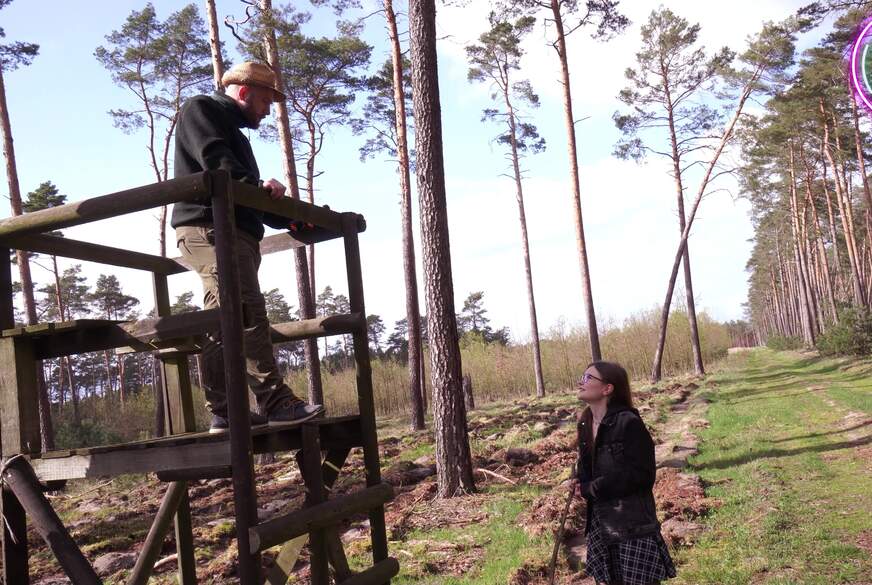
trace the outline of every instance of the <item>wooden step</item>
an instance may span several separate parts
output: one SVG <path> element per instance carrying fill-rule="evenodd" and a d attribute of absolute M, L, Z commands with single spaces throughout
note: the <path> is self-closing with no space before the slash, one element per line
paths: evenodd
<path fill-rule="evenodd" d="M 195 338 L 220 328 L 219 309 L 210 309 L 181 314 L 133 321 L 86 319 L 54 323 L 45 323 L 3 330 L 2 337 L 26 337 L 32 339 L 36 359 L 46 359 L 69 355 L 121 348 L 121 352 L 163 350 L 170 353 L 190 353 L 199 351 L 200 346 Z M 365 317 L 359 313 L 334 315 L 306 320 L 275 324 L 271 326 L 271 337 L 274 344 L 309 338 L 354 333 L 365 328 Z"/>
<path fill-rule="evenodd" d="M 312 337 L 320 337 L 345 334 L 351 334 L 363 330 L 366 326 L 365 316 L 361 313 L 353 313 L 349 314 L 339 314 L 313 319 L 288 322 L 271 325 L 271 336 L 273 343 L 278 343 L 301 340 Z"/>
<path fill-rule="evenodd" d="M 108 477 L 130 473 L 154 473 L 173 472 L 179 475 L 188 470 L 231 466 L 228 433 L 214 434 L 203 432 L 176 435 L 122 444 L 49 452 L 31 455 L 31 463 L 40 481 L 81 478 Z M 320 442 L 324 449 L 350 449 L 362 446 L 359 415 L 328 418 L 305 421 L 319 426 Z M 263 453 L 298 450 L 302 447 L 300 423 L 287 423 L 280 425 L 251 429 L 254 453 Z"/>
<path fill-rule="evenodd" d="M 249 534 L 251 553 L 255 554 L 309 532 L 333 525 L 355 514 L 364 512 L 382 505 L 393 498 L 394 492 L 391 484 L 381 483 L 356 492 L 337 497 L 316 505 L 307 507 L 249 528 Z"/>
<path fill-rule="evenodd" d="M 43 323 L 32 326 L 3 330 L 2 337 L 26 337 L 32 339 L 36 359 L 47 359 L 56 357 L 124 347 L 133 347 L 141 351 L 151 351 L 166 343 L 211 331 L 219 327 L 219 313 L 218 308 L 175 315 L 132 321 L 98 320 L 89 319 L 55 323 Z"/>
<path fill-rule="evenodd" d="M 311 338 L 354 333 L 363 329 L 366 325 L 364 316 L 359 313 L 326 316 L 314 319 L 293 321 L 275 324 L 270 326 L 271 342 L 276 343 L 291 342 Z M 148 349 L 153 350 L 157 347 L 159 355 L 168 357 L 178 355 L 198 353 L 202 350 L 203 344 L 201 336 L 193 336 L 188 338 L 165 341 L 153 341 Z M 140 346 L 129 346 L 116 349 L 116 353 L 127 353 L 147 350 Z"/>

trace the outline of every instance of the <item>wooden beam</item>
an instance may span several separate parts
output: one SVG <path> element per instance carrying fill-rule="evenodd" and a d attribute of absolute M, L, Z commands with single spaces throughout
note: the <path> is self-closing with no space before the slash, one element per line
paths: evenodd
<path fill-rule="evenodd" d="M 292 233 L 288 232 L 273 234 L 264 238 L 260 243 L 260 251 L 262 255 L 270 254 L 293 249 L 342 237 L 341 233 L 331 231 L 317 226 L 312 228 Z"/>
<path fill-rule="evenodd" d="M 34 337 L 34 352 L 37 359 L 46 359 L 66 355 L 117 348 L 123 353 L 164 349 L 169 353 L 188 353 L 198 351 L 198 346 L 190 343 L 194 337 L 219 329 L 219 308 L 158 317 L 129 322 L 105 320 L 80 320 L 56 323 L 43 323 L 31 326 L 8 329 L 2 332 L 2 337 Z M 272 342 L 279 343 L 332 335 L 352 334 L 365 328 L 365 319 L 362 313 L 353 313 L 275 324 L 270 329 Z"/>
<path fill-rule="evenodd" d="M 160 355 L 162 386 L 164 402 L 165 427 L 168 435 L 172 435 L 195 431 L 195 422 L 187 355 Z M 174 523 L 178 565 L 178 585 L 196 585 L 196 563 L 194 550 L 190 504 L 185 481 L 174 484 L 181 493 L 174 506 L 175 518 Z M 152 273 L 156 314 L 160 319 L 171 315 L 167 274 Z"/>
<path fill-rule="evenodd" d="M 25 512 L 18 500 L 10 490 L 0 489 L 2 493 L 0 512 L 2 516 L 0 531 L 2 535 L 2 563 L 0 563 L 0 575 L 4 584 L 29 584 L 27 529 L 26 516 Z"/>
<path fill-rule="evenodd" d="M 321 452 L 318 429 L 316 425 L 310 424 L 304 424 L 302 428 L 302 438 L 303 448 L 298 454 L 298 459 L 301 463 L 300 467 L 306 490 L 306 509 L 320 506 L 325 502 L 326 496 L 322 473 Z M 310 577 L 311 585 L 329 585 L 328 551 L 325 528 L 309 526 Z M 253 553 L 257 545 L 250 539 Z M 251 537 L 251 531 L 253 527 L 249 527 L 249 540 Z"/>
<path fill-rule="evenodd" d="M 23 236 L 13 236 L 5 238 L 4 244 L 16 249 L 104 264 L 165 274 L 174 274 L 186 272 L 190 268 L 174 259 L 121 249 L 73 239 L 45 234 L 35 234 Z"/>
<path fill-rule="evenodd" d="M 311 531 L 325 528 L 351 516 L 382 505 L 394 497 L 393 486 L 383 483 L 334 498 L 313 506 L 301 509 L 254 526 L 249 529 L 252 552 L 262 551 Z"/>
<path fill-rule="evenodd" d="M 21 453 L 29 454 L 41 452 L 41 441 L 38 405 L 38 390 L 36 364 L 31 340 L 18 338 L 0 338 L 0 445 L 2 445 L 2 456 L 7 457 Z"/>
<path fill-rule="evenodd" d="M 376 417 L 373 396 L 372 376 L 367 329 L 353 333 L 353 345 L 356 370 L 356 379 L 363 446 L 364 463 L 367 485 L 372 486 L 381 483 Z M 343 228 L 346 268 L 350 307 L 351 311 L 365 314 L 364 293 L 358 235 L 355 215 L 345 213 L 343 217 Z M 373 560 L 376 564 L 388 557 L 387 534 L 383 507 L 371 509 L 369 513 Z"/>
<path fill-rule="evenodd" d="M 268 572 L 266 581 L 267 585 L 285 585 L 304 545 L 308 542 L 308 533 L 288 541 L 282 545 L 272 567 Z M 322 475 L 325 488 L 330 490 L 334 484 L 351 450 L 343 447 L 343 449 L 327 449 L 325 458 L 322 464 Z M 298 450 L 297 455 L 298 465 L 300 460 L 300 454 Z M 337 566 L 337 561 L 333 560 L 334 570 Z M 336 576 L 338 581 L 340 571 L 336 570 Z M 335 530 L 331 533 L 338 537 Z M 328 539 L 332 538 L 328 532 Z"/>
<path fill-rule="evenodd" d="M 320 337 L 333 335 L 350 334 L 364 329 L 366 324 L 365 316 L 361 313 L 335 315 L 313 319 L 288 322 L 271 325 L 271 338 L 274 343 L 278 343 L 301 340 L 312 337 Z"/>
<path fill-rule="evenodd" d="M 283 545 L 274 561 L 273 565 L 267 572 L 266 581 L 266 585 L 286 585 L 298 558 L 303 548 L 308 541 L 308 533 L 298 537 L 287 542 Z"/>
<path fill-rule="evenodd" d="M 69 451 L 51 452 L 32 457 L 32 464 L 41 481 L 81 478 L 108 477 L 131 473 L 152 473 L 209 467 L 230 466 L 229 447 L 226 435 L 199 433 L 185 436 L 154 439 L 129 444 Z M 301 449 L 300 424 L 290 423 L 282 426 L 273 426 L 252 430 L 254 453 L 289 451 Z M 320 443 L 327 449 L 355 448 L 361 445 L 358 417 L 353 416 L 319 421 Z"/>
<path fill-rule="evenodd" d="M 236 566 L 241 585 L 258 585 L 262 581 L 260 554 L 249 553 L 248 528 L 257 523 L 257 496 L 254 478 L 253 450 L 249 414 L 249 400 L 245 369 L 243 331 L 244 323 L 240 284 L 235 219 L 235 199 L 236 185 L 224 180 L 216 182 L 211 193 L 220 312 L 221 334 L 221 345 L 229 427 L 228 431 L 231 462 L 233 473 L 232 479 L 238 556 Z"/>
<path fill-rule="evenodd" d="M 164 482 L 187 481 L 193 481 L 217 479 L 232 478 L 232 468 L 229 466 L 219 466 L 215 467 L 189 469 L 162 471 L 157 473 L 158 480 Z"/>
<path fill-rule="evenodd" d="M 124 347 L 131 347 L 140 351 L 149 351 L 173 345 L 176 341 L 218 329 L 218 308 L 194 312 L 146 319 L 132 322 L 90 321 L 76 321 L 65 324 L 57 324 L 53 329 L 40 330 L 28 328 L 4 331 L 4 335 L 27 335 L 37 337 L 34 341 L 34 352 L 38 359 L 47 359 L 60 356 Z"/>
<path fill-rule="evenodd" d="M 324 530 L 328 557 L 333 568 L 334 576 L 337 583 L 344 581 L 351 577 L 354 573 L 350 570 L 341 539 L 339 535 L 337 526 L 333 525 Z"/>
<path fill-rule="evenodd" d="M 233 182 L 233 197 L 235 203 L 275 214 L 289 219 L 311 224 L 337 234 L 342 233 L 342 214 L 322 206 L 317 206 L 301 200 L 286 197 L 276 200 L 269 198 L 266 190 L 242 182 Z M 366 223 L 362 215 L 354 214 L 357 218 L 357 231 L 361 232 L 366 229 Z"/>
<path fill-rule="evenodd" d="M 337 581 L 340 585 L 383 585 L 387 583 L 398 574 L 400 566 L 398 562 L 395 558 L 389 557 L 368 569 L 345 580 Z"/>
<path fill-rule="evenodd" d="M 128 580 L 128 585 L 146 585 L 153 570 L 154 565 L 160 553 L 166 535 L 182 500 L 187 494 L 187 482 L 174 482 L 169 485 L 153 522 L 148 533 L 144 544 Z"/>
<path fill-rule="evenodd" d="M 7 329 L 15 326 L 14 309 L 13 279 L 11 273 L 11 262 L 10 255 L 12 251 L 8 247 L 0 246 L 0 329 Z"/>
<path fill-rule="evenodd" d="M 73 540 L 46 498 L 30 465 L 24 457 L 14 457 L 5 463 L 2 479 L 15 495 L 29 517 L 34 527 L 43 538 L 72 582 L 78 585 L 101 585 L 102 583 L 96 573 Z"/>
<path fill-rule="evenodd" d="M 208 196 L 213 178 L 219 172 L 226 175 L 225 171 L 208 171 L 203 173 L 191 175 L 101 196 L 0 220 L 0 236 L 23 235 L 42 233 L 65 228 L 188 200 L 201 199 Z"/>

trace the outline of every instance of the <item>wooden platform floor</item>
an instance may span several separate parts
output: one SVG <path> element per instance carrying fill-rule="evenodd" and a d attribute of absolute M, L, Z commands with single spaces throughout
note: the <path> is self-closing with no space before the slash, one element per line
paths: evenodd
<path fill-rule="evenodd" d="M 151 473 L 210 468 L 230 465 L 229 433 L 214 434 L 200 432 L 182 434 L 121 444 L 78 449 L 53 451 L 31 456 L 31 463 L 39 479 L 43 482 L 79 478 L 109 477 L 129 473 Z M 348 416 L 313 419 L 302 424 L 318 424 L 322 449 L 362 447 L 359 415 Z M 254 454 L 295 450 L 301 447 L 301 423 L 291 423 L 252 429 L 252 439 Z"/>

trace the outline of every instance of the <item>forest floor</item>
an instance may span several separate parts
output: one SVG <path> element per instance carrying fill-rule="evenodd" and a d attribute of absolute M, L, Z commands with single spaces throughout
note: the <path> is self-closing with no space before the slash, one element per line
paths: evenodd
<path fill-rule="evenodd" d="M 732 356 L 705 379 L 674 379 L 636 392 L 636 403 L 657 442 L 658 475 L 655 493 L 664 535 L 678 563 L 678 584 L 737 584 L 838 583 L 872 585 L 872 495 L 872 362 L 823 360 L 803 354 L 755 351 Z M 436 499 L 434 445 L 430 432 L 409 432 L 406 421 L 383 421 L 379 431 L 383 478 L 395 487 L 396 498 L 385 506 L 390 554 L 400 561 L 401 571 L 394 584 L 534 585 L 546 583 L 554 533 L 568 493 L 569 470 L 574 460 L 575 418 L 578 403 L 572 391 L 537 399 L 480 407 L 468 415 L 477 493 L 446 500 Z M 125 583 L 165 488 L 154 476 L 122 476 L 106 482 L 74 482 L 50 499 L 107 584 Z M 190 487 L 199 583 L 237 583 L 233 568 L 235 549 L 230 480 L 197 481 Z M 291 454 L 280 454 L 274 463 L 257 466 L 259 515 L 264 520 L 301 506 L 303 495 L 298 469 Z M 584 576 L 583 501 L 574 500 L 558 561 L 557 583 L 593 585 Z M 367 519 L 359 516 L 344 524 L 342 538 L 352 569 L 363 569 L 371 562 Z M 32 533 L 31 574 L 39 585 L 57 585 L 67 582 L 37 535 Z M 354 451 L 332 493 L 339 494 L 359 488 L 363 475 L 362 456 Z M 175 583 L 174 542 L 169 537 L 151 584 Z M 307 583 L 308 566 L 305 548 L 289 582 Z M 276 550 L 263 554 L 266 567 L 274 561 Z"/>

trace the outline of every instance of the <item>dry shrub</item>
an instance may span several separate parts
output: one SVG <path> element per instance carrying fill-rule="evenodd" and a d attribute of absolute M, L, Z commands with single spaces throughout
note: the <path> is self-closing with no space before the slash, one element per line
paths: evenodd
<path fill-rule="evenodd" d="M 464 373 L 471 375 L 477 405 L 529 396 L 535 392 L 531 345 L 527 342 L 504 346 L 495 343 L 487 344 L 479 339 L 467 339 L 461 343 L 461 356 Z M 650 371 L 659 325 L 659 308 L 634 314 L 619 325 L 605 327 L 600 339 L 604 358 L 624 364 L 633 379 L 646 378 Z M 543 374 L 546 391 L 553 392 L 572 388 L 587 364 L 589 345 L 586 329 L 579 326 L 571 326 L 561 321 L 542 336 L 541 343 Z M 407 365 L 390 359 L 373 358 L 372 363 L 373 390 L 377 416 L 408 415 L 410 408 Z M 663 376 L 676 375 L 692 369 L 692 352 L 689 339 L 689 324 L 684 312 L 674 311 L 670 317 L 663 363 Z M 357 413 L 356 379 L 354 368 L 336 371 L 323 371 L 325 405 L 331 414 L 339 415 Z M 727 328 L 701 311 L 698 318 L 703 357 L 707 363 L 725 355 L 731 341 Z M 294 372 L 289 377 L 289 383 L 301 395 L 305 395 L 306 381 L 304 372 Z M 424 358 L 429 397 L 429 352 L 425 351 Z"/>

